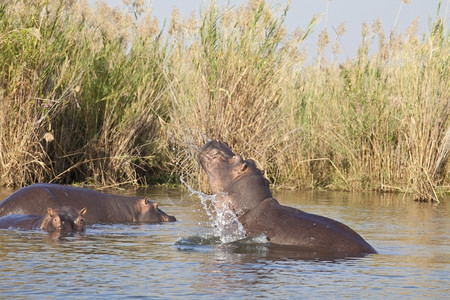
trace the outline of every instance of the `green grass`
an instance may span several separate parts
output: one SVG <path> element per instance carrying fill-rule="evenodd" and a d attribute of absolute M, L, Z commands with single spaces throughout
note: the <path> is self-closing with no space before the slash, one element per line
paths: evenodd
<path fill-rule="evenodd" d="M 358 54 L 344 63 L 326 59 L 326 49 L 333 47 L 333 53 L 338 51 L 336 44 L 331 45 L 324 31 L 316 52 L 310 58 L 302 47 L 317 20 L 313 17 L 305 31 L 288 34 L 284 26 L 284 17 L 288 8 L 277 11 L 261 1 L 251 1 L 242 7 L 232 8 L 220 7 L 213 2 L 197 16 L 182 20 L 174 13 L 166 30 L 158 28 L 149 11 L 143 6 L 131 6 L 129 11 L 118 11 L 102 5 L 95 9 L 65 0 L 17 1 L 8 0 L 0 5 L 0 148 L 0 185 L 21 186 L 35 182 L 86 182 L 102 185 L 172 183 L 181 175 L 197 188 L 207 189 L 205 176 L 197 161 L 197 149 L 211 137 L 223 140 L 244 157 L 254 159 L 275 186 L 300 189 L 319 188 L 347 190 L 409 191 L 416 199 L 437 201 L 449 191 L 450 181 L 448 161 L 450 150 L 449 38 L 441 18 L 435 16 L 428 32 L 419 39 L 414 22 L 406 34 L 392 33 L 387 40 L 378 22 L 370 29 L 364 24 Z M 368 49 L 377 48 L 373 55 Z"/>

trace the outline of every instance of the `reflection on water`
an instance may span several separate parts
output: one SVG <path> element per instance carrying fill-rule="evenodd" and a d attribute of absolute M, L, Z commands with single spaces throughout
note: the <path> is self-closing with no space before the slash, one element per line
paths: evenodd
<path fill-rule="evenodd" d="M 327 259 L 299 256 L 295 249 L 271 246 L 263 241 L 244 240 L 225 244 L 217 236 L 198 196 L 184 190 L 150 188 L 115 192 L 131 195 L 145 195 L 157 202 L 164 211 L 177 217 L 178 222 L 149 225 L 94 225 L 87 228 L 86 232 L 56 237 L 39 231 L 0 230 L 0 292 L 1 298 L 53 298 L 64 296 L 75 298 L 129 298 L 133 297 L 166 298 L 257 298 L 303 298 L 381 298 L 440 299 L 448 297 L 450 279 L 450 210 L 445 202 L 438 205 L 417 203 L 396 194 L 274 191 L 275 197 L 283 204 L 336 219 L 348 225 L 362 235 L 380 254 L 361 258 Z M 0 198 L 12 192 L 0 190 Z"/>

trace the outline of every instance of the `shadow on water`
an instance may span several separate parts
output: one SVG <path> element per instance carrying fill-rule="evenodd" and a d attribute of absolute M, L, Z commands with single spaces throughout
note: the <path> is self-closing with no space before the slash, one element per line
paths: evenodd
<path fill-rule="evenodd" d="M 295 246 L 277 245 L 269 243 L 264 236 L 253 238 L 248 238 L 228 243 L 222 243 L 220 237 L 212 235 L 202 236 L 195 235 L 177 240 L 175 244 L 177 250 L 181 252 L 204 253 L 212 252 L 216 253 L 220 253 L 230 259 L 229 263 L 233 263 L 233 257 L 237 257 L 237 263 L 249 263 L 256 262 L 262 259 L 274 261 L 299 260 L 310 261 L 322 261 L 333 262 L 345 260 L 351 260 L 357 258 L 361 258 L 368 255 L 354 256 L 339 255 L 334 252 L 313 252 L 307 249 Z"/>
<path fill-rule="evenodd" d="M 14 228 L 7 229 L 0 229 L 0 233 L 4 234 L 3 236 L 7 234 L 16 235 L 19 237 L 26 237 L 24 238 L 30 237 L 41 238 L 45 242 L 51 242 L 49 243 L 56 242 L 61 241 L 61 242 L 74 239 L 79 239 L 83 237 L 85 233 L 83 232 L 72 232 L 56 231 L 48 232 L 42 231 L 38 229 L 27 230 Z"/>

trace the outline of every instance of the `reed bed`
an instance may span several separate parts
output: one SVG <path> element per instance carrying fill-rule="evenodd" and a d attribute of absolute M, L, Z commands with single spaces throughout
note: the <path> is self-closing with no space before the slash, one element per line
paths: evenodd
<path fill-rule="evenodd" d="M 0 164 L 1 184 L 19 186 L 39 181 L 62 182 L 66 183 L 83 182 L 105 185 L 120 183 L 146 183 L 144 174 L 156 172 L 165 164 L 159 134 L 167 109 L 163 96 L 165 89 L 163 71 L 164 50 L 157 37 L 158 32 L 150 27 L 136 30 L 137 19 L 127 14 L 118 12 L 105 5 L 100 5 L 95 12 L 83 1 L 62 1 L 7 1 L 0 5 L 1 22 L 0 65 L 1 107 Z M 152 24 L 151 18 L 145 14 L 142 26 Z"/>
<path fill-rule="evenodd" d="M 284 19 L 289 7 L 277 9 L 262 1 L 250 1 L 241 7 L 222 7 L 213 1 L 197 15 L 182 19 L 175 9 L 166 27 L 160 28 L 148 8 L 139 1 L 127 1 L 124 10 L 112 9 L 105 4 L 89 7 L 86 1 L 53 0 L 27 1 L 6 0 L 0 7 L 0 149 L 0 185 L 21 186 L 35 182 L 86 183 L 101 185 L 176 183 L 180 175 L 196 188 L 206 189 L 205 178 L 197 162 L 197 149 L 210 138 L 220 138 L 245 157 L 255 159 L 274 186 L 299 189 L 319 188 L 349 190 L 401 191 L 411 193 L 417 200 L 438 201 L 449 192 L 450 181 L 448 161 L 450 150 L 449 38 L 442 19 L 435 16 L 426 35 L 418 36 L 415 22 L 406 33 L 392 32 L 387 39 L 379 20 L 370 25 L 363 24 L 358 55 L 342 63 L 330 58 L 327 51 L 339 52 L 339 45 L 330 41 L 329 33 L 322 31 L 315 54 L 308 53 L 302 46 L 319 20 L 313 16 L 308 27 L 293 33 L 286 32 Z M 342 35 L 346 29 L 341 25 L 335 34 Z"/>

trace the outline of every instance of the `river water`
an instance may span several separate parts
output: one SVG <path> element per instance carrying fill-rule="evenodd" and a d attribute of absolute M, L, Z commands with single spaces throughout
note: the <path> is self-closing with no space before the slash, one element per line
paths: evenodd
<path fill-rule="evenodd" d="M 450 212 L 448 201 L 437 205 L 414 202 L 406 196 L 394 194 L 274 191 L 274 195 L 281 203 L 341 221 L 362 235 L 380 253 L 359 258 L 331 259 L 319 259 L 300 255 L 291 249 L 276 247 L 257 241 L 222 243 L 201 201 L 201 195 L 191 193 L 184 189 L 151 188 L 115 191 L 116 194 L 147 196 L 158 203 L 164 212 L 177 216 L 178 222 L 150 225 L 91 225 L 84 233 L 57 237 L 37 231 L 0 230 L 0 298 L 36 298 L 49 299 L 63 297 L 82 299 L 129 298 L 176 299 L 270 298 L 345 299 L 349 298 L 392 299 L 450 299 Z M 0 189 L 0 199 L 5 198 L 12 190 Z"/>

